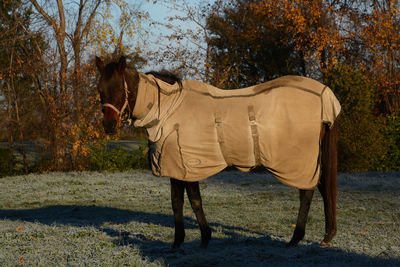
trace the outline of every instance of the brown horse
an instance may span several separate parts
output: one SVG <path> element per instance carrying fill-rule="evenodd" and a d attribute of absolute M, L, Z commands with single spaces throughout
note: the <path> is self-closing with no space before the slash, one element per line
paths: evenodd
<path fill-rule="evenodd" d="M 120 124 L 122 113 L 127 112 L 136 119 L 135 126 L 141 126 L 146 128 L 150 139 L 150 156 L 154 174 L 161 176 L 169 176 L 171 185 L 171 197 L 175 226 L 175 235 L 173 248 L 178 248 L 184 241 L 185 234 L 183 216 L 184 190 L 186 191 L 200 228 L 201 234 L 201 247 L 207 247 L 211 238 L 211 229 L 208 224 L 203 210 L 198 179 L 188 179 L 190 171 L 189 164 L 195 165 L 200 163 L 200 159 L 191 159 L 184 165 L 177 156 L 173 156 L 172 160 L 163 158 L 160 163 L 161 156 L 175 153 L 183 153 L 185 148 L 180 141 L 180 134 L 187 134 L 190 129 L 184 131 L 179 129 L 180 125 L 177 123 L 172 126 L 167 138 L 173 141 L 174 146 L 166 142 L 162 143 L 161 155 L 152 146 L 160 140 L 163 131 L 158 126 L 163 123 L 170 114 L 163 117 L 161 109 L 166 96 L 170 96 L 182 91 L 182 81 L 168 72 L 157 73 L 152 71 L 148 76 L 126 67 L 126 59 L 122 56 L 118 62 L 112 62 L 106 65 L 96 56 L 96 64 L 100 74 L 98 88 L 102 104 L 103 120 L 104 129 L 107 134 L 114 134 Z M 336 127 L 322 122 L 314 139 L 318 146 L 318 155 L 314 158 L 317 169 L 314 173 L 318 177 L 313 188 L 299 188 L 300 204 L 296 227 L 292 238 L 286 246 L 295 246 L 302 240 L 305 234 L 305 228 L 311 202 L 315 187 L 318 187 L 324 201 L 325 221 L 325 235 L 320 245 L 329 245 L 336 232 L 337 167 L 337 152 L 336 148 L 337 132 Z M 257 129 L 254 122 L 250 127 L 253 136 L 252 145 L 258 141 Z M 152 86 L 157 89 L 152 96 L 150 92 L 139 91 L 140 86 Z M 181 105 L 178 97 L 168 101 L 169 107 Z M 238 166 L 239 170 L 244 168 L 239 164 L 223 162 L 226 165 L 218 165 L 219 170 L 227 166 Z M 143 110 L 153 114 L 154 120 L 147 119 L 142 117 Z M 143 106 L 144 93 L 150 95 L 152 102 Z M 173 166 L 167 172 L 163 171 L 163 159 Z M 221 89 L 215 99 L 229 99 Z M 260 156 L 259 147 L 254 146 L 254 155 Z M 138 111 L 137 107 L 139 102 L 144 108 Z M 253 108 L 249 108 L 249 119 L 252 115 Z M 211 95 L 207 91 L 197 95 Z M 257 160 L 253 165 L 264 165 Z M 217 117 L 214 122 L 217 126 L 220 122 Z M 306 88 L 300 92 L 310 92 L 310 89 Z M 258 88 L 252 88 L 250 92 L 255 92 Z M 196 101 L 195 96 L 189 101 Z M 275 174 L 273 168 L 268 169 Z M 237 93 L 243 95 L 239 89 Z M 198 86 L 204 86 L 198 82 Z M 186 125 L 192 125 L 188 121 Z"/>

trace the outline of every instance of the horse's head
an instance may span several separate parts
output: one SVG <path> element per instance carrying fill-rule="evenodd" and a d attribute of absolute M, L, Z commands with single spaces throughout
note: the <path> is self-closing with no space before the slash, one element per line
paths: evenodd
<path fill-rule="evenodd" d="M 122 114 L 125 110 L 132 111 L 135 103 L 138 83 L 138 76 L 136 71 L 128 72 L 126 69 L 126 61 L 125 57 L 121 57 L 118 62 L 112 62 L 106 65 L 103 62 L 99 57 L 96 57 L 96 65 L 100 73 L 100 77 L 98 85 L 102 107 L 103 117 L 103 124 L 106 134 L 115 134 L 120 123 Z"/>

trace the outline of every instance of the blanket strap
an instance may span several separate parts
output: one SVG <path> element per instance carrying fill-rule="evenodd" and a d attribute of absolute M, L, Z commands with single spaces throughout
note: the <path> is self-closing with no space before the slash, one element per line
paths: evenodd
<path fill-rule="evenodd" d="M 248 108 L 248 114 L 250 123 L 251 133 L 252 135 L 254 148 L 252 149 L 254 150 L 255 166 L 261 165 L 260 164 L 260 160 L 261 162 L 260 155 L 259 136 L 258 131 L 255 113 L 253 105 L 249 105 Z"/>

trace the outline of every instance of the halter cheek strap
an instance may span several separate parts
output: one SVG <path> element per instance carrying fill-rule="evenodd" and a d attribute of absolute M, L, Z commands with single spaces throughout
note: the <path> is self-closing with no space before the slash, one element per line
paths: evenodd
<path fill-rule="evenodd" d="M 101 105 L 104 107 L 108 107 L 112 109 L 119 115 L 123 112 L 121 112 L 113 105 L 108 103 Z"/>
<path fill-rule="evenodd" d="M 125 101 L 121 109 L 122 110 L 119 110 L 113 105 L 109 103 L 106 103 L 102 105 L 102 107 L 106 107 L 110 108 L 116 112 L 120 119 L 123 113 L 127 106 L 129 107 L 128 94 L 128 87 L 126 82 L 125 77 L 123 77 L 124 81 L 124 87 L 125 97 Z"/>

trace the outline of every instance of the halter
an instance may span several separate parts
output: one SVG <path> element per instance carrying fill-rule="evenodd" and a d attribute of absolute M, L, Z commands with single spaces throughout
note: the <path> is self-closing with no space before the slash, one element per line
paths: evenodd
<path fill-rule="evenodd" d="M 115 111 L 119 117 L 120 121 L 122 116 L 122 115 L 127 106 L 130 111 L 128 97 L 128 86 L 125 79 L 125 76 L 123 76 L 124 86 L 125 97 L 125 101 L 121 109 L 122 110 L 119 110 L 113 105 L 109 103 L 106 103 L 101 106 L 104 107 L 108 107 Z"/>

